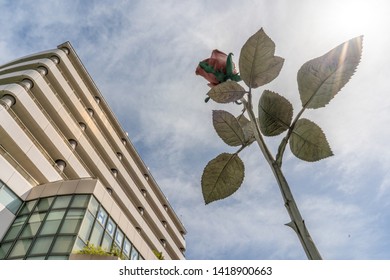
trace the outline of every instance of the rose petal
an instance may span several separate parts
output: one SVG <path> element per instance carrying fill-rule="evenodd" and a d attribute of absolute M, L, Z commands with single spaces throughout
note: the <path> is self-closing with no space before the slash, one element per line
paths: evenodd
<path fill-rule="evenodd" d="M 199 66 L 198 66 L 195 71 L 196 75 L 199 75 L 203 77 L 209 82 L 212 84 L 219 84 L 219 82 L 216 78 L 214 74 L 210 73 L 208 73 L 203 69 Z"/>
<path fill-rule="evenodd" d="M 222 52 L 217 49 L 216 49 L 214 50 L 213 50 L 210 58 L 216 59 L 221 61 L 225 61 L 226 63 L 227 56 L 228 55 Z"/>

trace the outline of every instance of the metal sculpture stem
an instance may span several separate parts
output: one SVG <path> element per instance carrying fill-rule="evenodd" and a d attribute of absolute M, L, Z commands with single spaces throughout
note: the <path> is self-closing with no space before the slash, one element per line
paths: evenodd
<path fill-rule="evenodd" d="M 260 130 L 259 124 L 253 111 L 252 100 L 252 95 L 250 91 L 248 93 L 248 101 L 242 100 L 247 111 L 253 127 L 255 137 L 260 149 L 271 168 L 278 184 L 284 201 L 284 204 L 291 219 L 286 225 L 292 228 L 296 233 L 309 260 L 322 260 L 321 256 L 314 243 L 310 235 L 298 208 L 287 181 L 285 178 L 281 169 L 281 157 L 275 160 L 266 145 Z"/>

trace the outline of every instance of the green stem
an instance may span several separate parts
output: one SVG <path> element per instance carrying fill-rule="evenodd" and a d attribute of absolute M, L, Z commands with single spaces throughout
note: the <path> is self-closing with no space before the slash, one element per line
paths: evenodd
<path fill-rule="evenodd" d="M 283 147 L 282 143 L 283 152 L 279 148 L 277 161 L 275 160 L 266 145 L 261 133 L 260 128 L 254 113 L 252 103 L 252 95 L 250 90 L 248 93 L 248 101 L 243 100 L 244 105 L 249 115 L 253 127 L 256 140 L 266 160 L 270 166 L 276 179 L 284 201 L 284 204 L 291 219 L 291 222 L 287 223 L 286 225 L 291 227 L 296 233 L 309 260 L 317 260 L 322 259 L 306 227 L 304 222 L 286 179 L 285 178 L 281 169 L 281 157 L 283 154 L 285 146 L 287 144 L 288 138 L 286 138 L 286 142 Z M 303 112 L 303 109 L 294 121 L 295 122 Z"/>

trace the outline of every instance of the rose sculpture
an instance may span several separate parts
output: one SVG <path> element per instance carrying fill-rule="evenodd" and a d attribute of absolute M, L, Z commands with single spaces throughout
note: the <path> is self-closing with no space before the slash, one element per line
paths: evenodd
<path fill-rule="evenodd" d="M 230 79 L 235 81 L 239 81 L 241 80 L 236 70 L 235 65 L 232 60 L 232 54 L 227 55 L 216 49 L 212 51 L 210 58 L 201 61 L 195 71 L 196 75 L 203 76 L 209 83 L 208 85 L 211 87 L 215 86 Z"/>
<path fill-rule="evenodd" d="M 239 73 L 232 59 L 232 54 L 227 55 L 219 50 L 213 50 L 211 57 L 203 60 L 198 65 L 195 72 L 206 79 L 210 88 L 207 94 L 206 102 L 210 99 L 218 103 L 235 103 L 244 108 L 239 116 L 235 116 L 225 110 L 214 110 L 212 114 L 213 125 L 220 138 L 229 146 L 238 147 L 236 153 L 222 153 L 208 163 L 203 171 L 201 182 L 203 197 L 206 204 L 228 197 L 238 190 L 244 179 L 244 164 L 238 155 L 241 151 L 255 142 L 274 175 L 284 201 L 285 206 L 291 220 L 285 224 L 294 230 L 300 241 L 308 259 L 321 259 L 321 255 L 311 237 L 296 203 L 289 185 L 282 171 L 282 159 L 288 143 L 292 153 L 301 160 L 312 162 L 321 160 L 333 155 L 330 146 L 322 129 L 312 121 L 301 117 L 306 109 L 314 109 L 325 107 L 345 85 L 352 76 L 360 62 L 363 36 L 356 37 L 336 47 L 327 53 L 303 64 L 297 74 L 298 91 L 303 106 L 293 119 L 293 106 L 287 99 L 278 93 L 265 89 L 258 99 L 257 116 L 254 110 L 254 103 L 253 98 L 257 96 L 253 90 L 269 83 L 278 76 L 283 66 L 284 59 L 275 55 L 275 45 L 262 28 L 246 41 L 241 50 L 239 58 Z M 266 144 L 265 136 L 275 136 L 286 133 L 274 156 Z M 239 84 L 242 78 L 243 85 Z"/>

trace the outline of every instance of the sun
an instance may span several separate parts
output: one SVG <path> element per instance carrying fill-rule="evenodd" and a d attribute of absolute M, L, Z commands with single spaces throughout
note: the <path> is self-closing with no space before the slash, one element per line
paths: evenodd
<path fill-rule="evenodd" d="M 344 33 L 352 33 L 357 35 L 378 32 L 380 27 L 388 21 L 388 13 L 390 9 L 390 1 L 380 0 L 340 0 L 338 1 L 332 1 L 326 2 L 329 6 L 327 7 L 329 19 L 328 24 Z"/>

